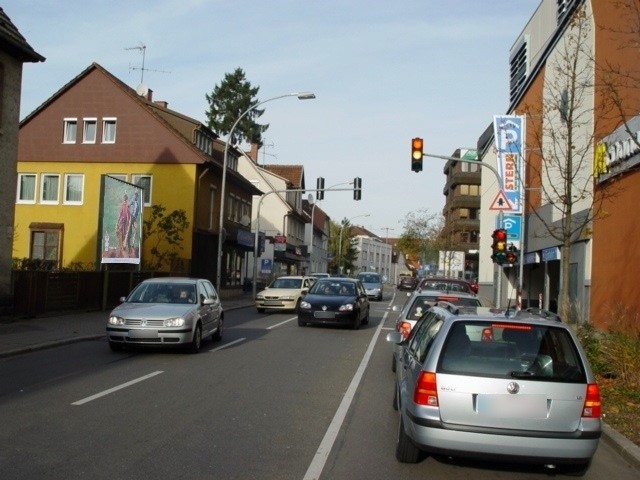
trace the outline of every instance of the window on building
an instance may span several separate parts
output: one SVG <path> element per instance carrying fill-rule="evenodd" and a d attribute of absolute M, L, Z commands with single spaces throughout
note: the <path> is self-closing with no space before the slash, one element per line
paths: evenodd
<path fill-rule="evenodd" d="M 477 185 L 472 185 L 460 184 L 459 189 L 460 195 L 465 195 L 478 196 L 479 194 L 479 186 Z"/>
<path fill-rule="evenodd" d="M 467 162 L 460 162 L 461 166 L 461 171 L 464 172 L 477 172 L 479 168 L 479 164 L 474 164 Z"/>
<path fill-rule="evenodd" d="M 152 175 L 143 175 L 139 174 L 137 175 L 132 175 L 132 183 L 142 188 L 143 188 L 143 206 L 151 206 L 152 200 Z"/>
<path fill-rule="evenodd" d="M 96 143 L 97 119 L 95 118 L 84 118 L 83 121 L 84 126 L 83 127 L 83 143 Z"/>
<path fill-rule="evenodd" d="M 460 220 L 461 219 L 469 219 L 470 217 L 470 210 L 466 208 L 460 208 L 458 211 Z"/>
<path fill-rule="evenodd" d="M 522 36 L 514 47 L 510 59 L 510 101 L 513 102 L 521 92 L 524 86 L 528 73 L 528 48 L 527 36 Z"/>
<path fill-rule="evenodd" d="M 102 128 L 102 143 L 115 143 L 116 139 L 116 118 L 104 118 Z"/>
<path fill-rule="evenodd" d="M 125 174 L 117 174 L 109 173 L 108 176 L 122 181 L 127 182 L 127 175 Z"/>
<path fill-rule="evenodd" d="M 60 246 L 62 242 L 63 232 L 63 224 L 49 224 L 45 223 L 41 224 L 30 224 L 31 237 L 30 242 L 30 258 L 50 262 L 58 269 L 60 266 Z"/>
<path fill-rule="evenodd" d="M 42 178 L 41 183 L 40 202 L 44 204 L 55 204 L 59 203 L 59 184 L 60 176 L 57 174 L 43 174 L 41 178 Z"/>
<path fill-rule="evenodd" d="M 77 118 L 65 118 L 63 125 L 63 143 L 74 144 L 76 143 L 77 131 Z"/>
<path fill-rule="evenodd" d="M 36 200 L 36 180 L 37 178 L 36 174 L 18 174 L 17 196 L 16 203 L 34 204 Z"/>
<path fill-rule="evenodd" d="M 64 178 L 64 203 L 67 204 L 79 205 L 83 203 L 83 191 L 84 175 L 80 174 L 66 174 Z"/>

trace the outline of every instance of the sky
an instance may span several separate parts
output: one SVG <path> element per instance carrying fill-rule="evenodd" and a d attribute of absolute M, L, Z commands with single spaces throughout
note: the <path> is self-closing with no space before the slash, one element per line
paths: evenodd
<path fill-rule="evenodd" d="M 268 125 L 259 164 L 303 165 L 306 188 L 315 190 L 317 177 L 325 178 L 325 188 L 336 186 L 337 191 L 327 191 L 319 205 L 336 223 L 346 218 L 383 238 L 401 236 L 408 214 L 441 213 L 444 205 L 445 160 L 425 157 L 422 173 L 411 172 L 410 145 L 412 137 L 424 137 L 425 153 L 450 157 L 457 148 L 471 148 L 496 115 L 507 113 L 509 89 L 509 51 L 541 0 L 234 0 L 93 0 L 64 0 L 1 0 L 0 5 L 31 46 L 47 61 L 24 64 L 20 119 L 25 117 L 95 61 L 134 89 L 141 83 L 153 91 L 153 99 L 167 101 L 169 108 L 206 123 L 206 98 L 227 74 L 241 67 L 252 86 L 260 88 L 257 97 L 266 111 L 257 121 Z M 354 201 L 351 184 L 356 176 L 362 178 L 362 200 Z M 303 91 L 315 93 L 316 99 L 302 101 L 293 96 L 277 97 Z"/>

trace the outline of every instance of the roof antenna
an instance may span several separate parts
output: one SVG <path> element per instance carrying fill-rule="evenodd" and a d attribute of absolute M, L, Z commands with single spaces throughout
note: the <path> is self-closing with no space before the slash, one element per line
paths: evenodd
<path fill-rule="evenodd" d="M 144 83 L 144 72 L 146 71 L 162 73 L 170 73 L 172 72 L 161 70 L 149 69 L 145 68 L 146 50 L 146 46 L 141 42 L 139 46 L 125 48 L 125 50 L 139 50 L 142 54 L 142 67 L 134 67 L 129 64 L 129 71 L 136 70 L 141 70 L 141 78 L 140 83 L 136 89 L 137 93 L 141 95 L 146 95 L 148 90 Z"/>

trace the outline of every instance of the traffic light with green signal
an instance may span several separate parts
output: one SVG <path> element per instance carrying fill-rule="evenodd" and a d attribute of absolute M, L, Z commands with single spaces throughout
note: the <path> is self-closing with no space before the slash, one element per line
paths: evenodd
<path fill-rule="evenodd" d="M 418 137 L 412 138 L 411 147 L 412 152 L 411 155 L 411 169 L 415 172 L 419 172 L 423 170 L 423 139 Z"/>
<path fill-rule="evenodd" d="M 491 236 L 493 240 L 492 247 L 492 259 L 494 263 L 501 265 L 507 262 L 507 231 L 504 229 L 495 229 Z"/>

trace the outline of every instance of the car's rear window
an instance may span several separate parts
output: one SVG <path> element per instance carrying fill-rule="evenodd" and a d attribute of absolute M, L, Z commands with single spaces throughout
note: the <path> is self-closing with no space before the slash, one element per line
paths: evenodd
<path fill-rule="evenodd" d="M 380 283 L 381 281 L 379 275 L 375 274 L 359 274 L 357 278 L 363 282 L 364 283 Z"/>
<path fill-rule="evenodd" d="M 455 282 L 447 281 L 439 281 L 435 280 L 433 281 L 426 281 L 422 282 L 420 288 L 424 290 L 435 290 L 457 292 L 461 292 L 472 293 L 468 285 L 464 283 Z"/>
<path fill-rule="evenodd" d="M 449 331 L 439 358 L 438 372 L 453 374 L 576 383 L 582 383 L 586 381 L 585 371 L 576 346 L 570 334 L 564 328 L 504 322 L 462 322 L 455 322 Z"/>
<path fill-rule="evenodd" d="M 295 289 L 301 288 L 302 283 L 302 279 L 280 278 L 275 280 L 274 280 L 270 286 L 270 288 Z"/>

